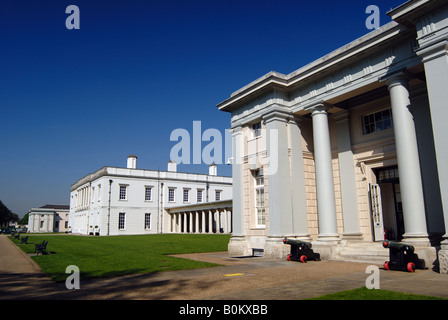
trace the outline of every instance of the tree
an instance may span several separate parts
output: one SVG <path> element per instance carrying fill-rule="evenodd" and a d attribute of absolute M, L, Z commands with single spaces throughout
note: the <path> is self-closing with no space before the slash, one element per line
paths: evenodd
<path fill-rule="evenodd" d="M 0 225 L 3 226 L 8 224 L 8 222 L 13 221 L 18 221 L 19 218 L 17 214 L 12 213 L 3 203 L 4 202 L 0 201 Z"/>
<path fill-rule="evenodd" d="M 24 217 L 20 220 L 19 224 L 22 225 L 27 225 L 28 223 L 29 213 L 30 212 L 26 213 Z"/>

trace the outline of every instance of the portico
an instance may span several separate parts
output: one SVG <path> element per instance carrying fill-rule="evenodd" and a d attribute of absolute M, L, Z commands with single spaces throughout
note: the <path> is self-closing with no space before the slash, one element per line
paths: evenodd
<path fill-rule="evenodd" d="M 219 110 L 232 113 L 231 125 L 233 129 L 234 233 L 229 245 L 230 254 L 250 254 L 253 249 L 263 249 L 266 256 L 283 257 L 286 252 L 280 241 L 281 237 L 307 239 L 324 251 L 324 258 L 338 258 L 338 252 L 351 242 L 381 242 L 386 235 L 414 245 L 430 266 L 436 259 L 435 249 L 431 244 L 437 243 L 446 232 L 448 210 L 443 202 L 448 177 L 443 166 L 447 161 L 446 131 L 443 119 L 447 119 L 445 104 L 448 99 L 445 88 L 448 83 L 447 30 L 448 5 L 443 1 L 411 0 L 389 13 L 394 21 L 319 59 L 287 75 L 271 72 L 233 93 L 231 97 L 218 105 Z M 260 202 L 253 190 L 260 188 L 258 179 L 260 172 L 264 174 L 264 199 L 267 225 L 259 226 L 255 222 Z M 419 47 L 415 47 L 416 31 L 408 26 L 416 26 Z"/>
<path fill-rule="evenodd" d="M 230 233 L 232 232 L 232 200 L 226 200 L 228 201 L 215 202 L 193 205 L 169 208 L 166 209 L 169 217 L 169 229 L 168 233 L 188 233 L 207 234 Z"/>

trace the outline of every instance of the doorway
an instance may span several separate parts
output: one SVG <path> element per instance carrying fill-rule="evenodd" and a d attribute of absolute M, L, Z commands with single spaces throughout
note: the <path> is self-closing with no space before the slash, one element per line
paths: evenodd
<path fill-rule="evenodd" d="M 381 168 L 374 170 L 377 180 L 377 185 L 380 187 L 384 230 L 386 239 L 400 241 L 405 231 L 404 229 L 404 225 L 400 185 L 398 171 L 398 167 L 396 166 L 391 167 Z"/>

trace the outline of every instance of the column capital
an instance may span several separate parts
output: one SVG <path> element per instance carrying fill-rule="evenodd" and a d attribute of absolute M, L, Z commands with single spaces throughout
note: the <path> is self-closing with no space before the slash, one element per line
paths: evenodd
<path fill-rule="evenodd" d="M 277 121 L 284 122 L 286 123 L 289 119 L 290 118 L 295 116 L 289 112 L 281 110 L 273 110 L 268 113 L 263 115 L 262 118 L 265 123 L 268 123 L 273 121 Z"/>
<path fill-rule="evenodd" d="M 325 113 L 325 114 L 329 113 L 327 111 L 333 107 L 332 105 L 327 103 L 323 101 L 320 101 L 304 108 L 304 110 L 309 111 L 310 111 L 312 116 L 316 115 L 317 114 L 321 114 Z"/>
<path fill-rule="evenodd" d="M 407 69 L 404 69 L 397 71 L 387 75 L 381 78 L 380 81 L 381 82 L 385 83 L 388 87 L 389 90 L 393 87 L 398 85 L 403 86 L 407 88 L 408 86 L 408 82 L 412 77 L 413 79 L 413 74 L 406 70 Z"/>
<path fill-rule="evenodd" d="M 232 135 L 242 134 L 242 129 L 243 129 L 242 125 L 235 125 L 237 126 L 232 126 L 229 130 Z"/>
<path fill-rule="evenodd" d="M 418 56 L 422 58 L 422 62 L 424 63 L 435 59 L 441 57 L 448 55 L 448 39 L 444 39 L 433 42 L 421 47 L 415 51 Z"/>

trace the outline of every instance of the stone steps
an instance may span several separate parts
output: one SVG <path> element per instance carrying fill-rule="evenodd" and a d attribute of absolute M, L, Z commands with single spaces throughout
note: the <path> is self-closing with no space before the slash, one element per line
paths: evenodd
<path fill-rule="evenodd" d="M 389 261 L 389 250 L 384 248 L 383 247 L 381 242 L 377 243 L 365 243 L 361 242 L 359 243 L 352 243 L 343 245 L 342 247 L 332 260 L 368 263 L 383 265 L 385 261 Z"/>

